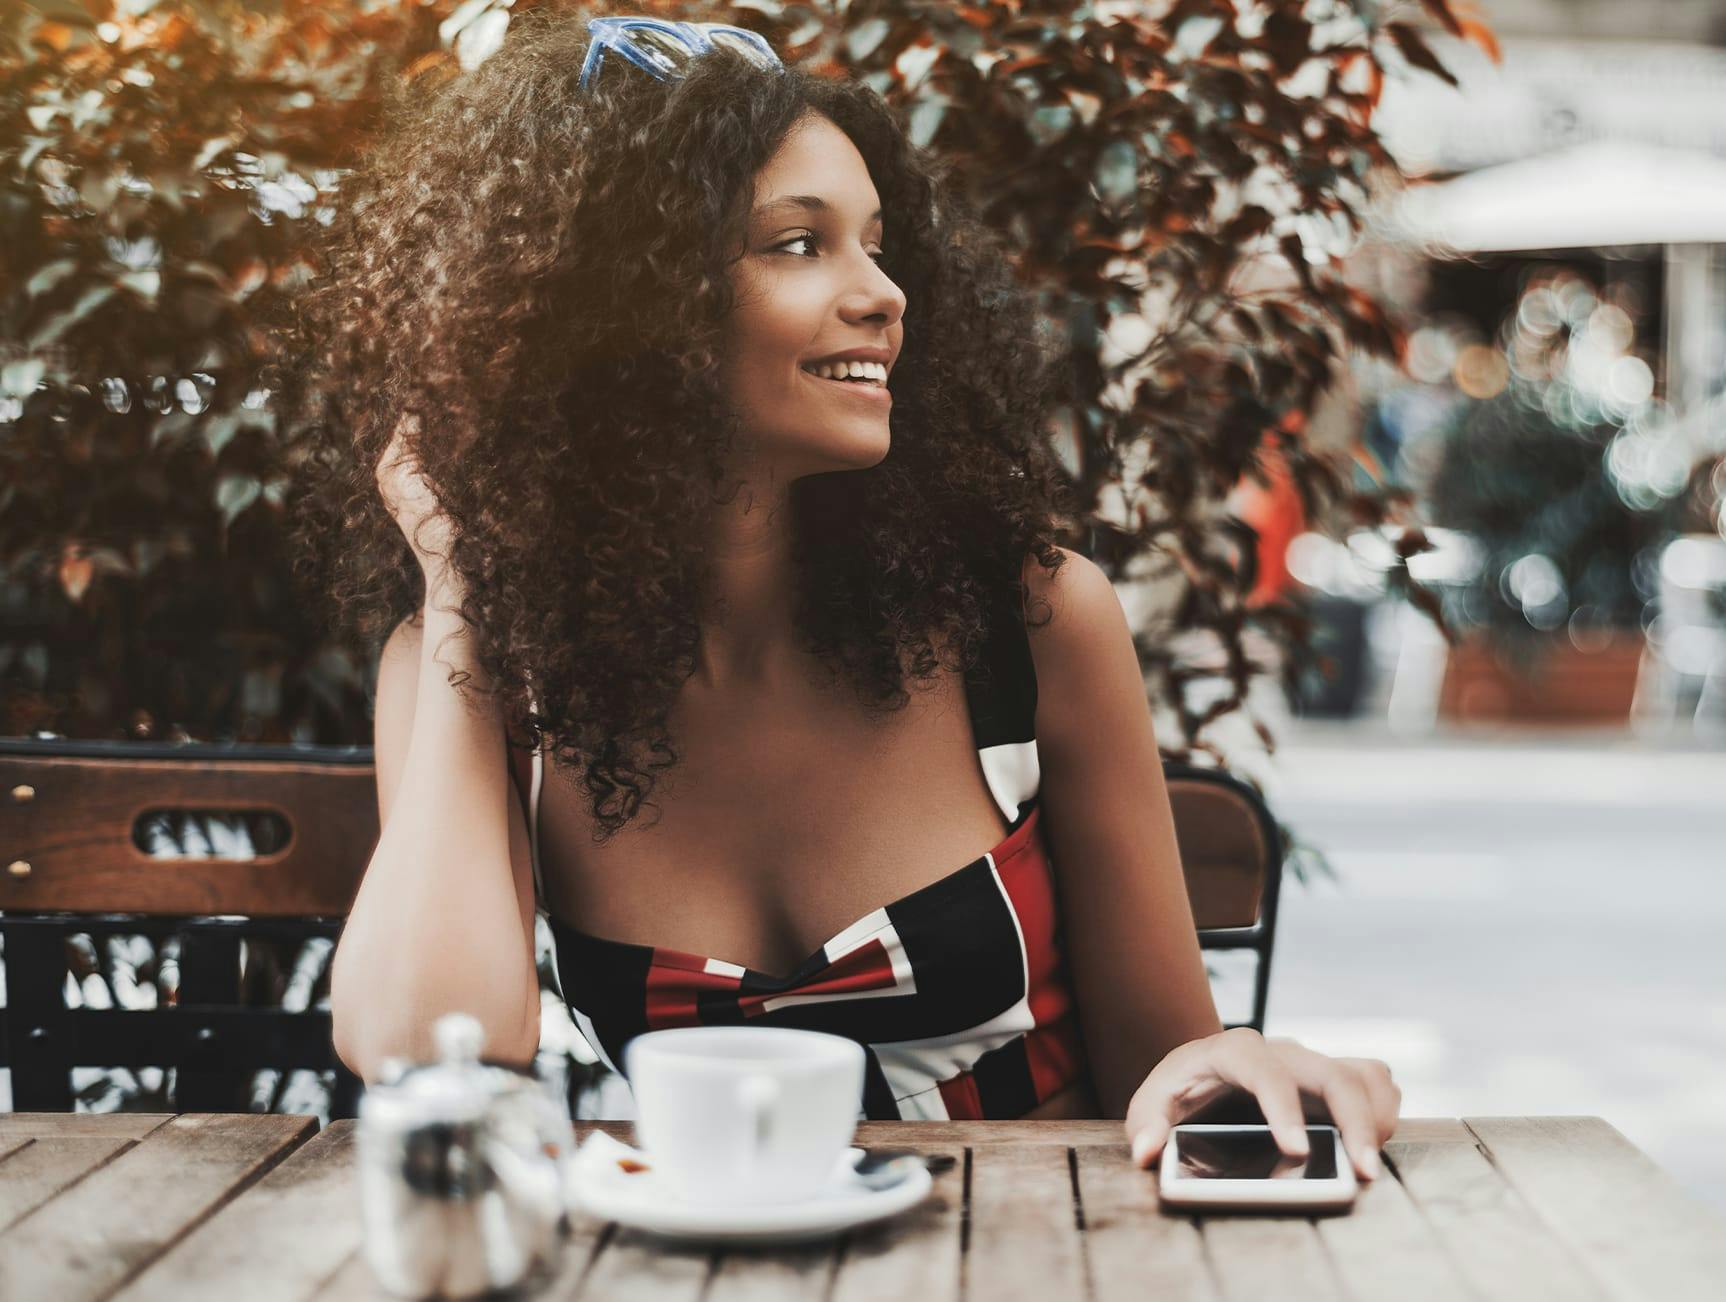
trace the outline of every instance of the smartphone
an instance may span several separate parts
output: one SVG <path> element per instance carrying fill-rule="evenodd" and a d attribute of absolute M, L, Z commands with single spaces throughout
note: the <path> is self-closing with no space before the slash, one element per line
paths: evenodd
<path fill-rule="evenodd" d="M 1173 1127 L 1160 1160 L 1159 1189 L 1163 1202 L 1177 1206 L 1222 1209 L 1250 1207 L 1348 1208 L 1357 1194 L 1357 1181 L 1336 1126 L 1318 1125 L 1306 1127 L 1309 1150 L 1307 1158 L 1288 1157 L 1281 1152 L 1268 1125 L 1181 1124 Z"/>

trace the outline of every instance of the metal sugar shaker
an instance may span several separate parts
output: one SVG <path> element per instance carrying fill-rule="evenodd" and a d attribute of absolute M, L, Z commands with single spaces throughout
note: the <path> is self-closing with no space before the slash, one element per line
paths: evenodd
<path fill-rule="evenodd" d="M 450 1013 L 433 1027 L 439 1061 L 412 1067 L 369 1088 L 362 1099 L 357 1130 L 357 1151 L 365 1256 L 382 1286 L 398 1296 L 463 1298 L 519 1286 L 551 1268 L 568 1227 L 563 1181 L 572 1140 L 567 1104 L 560 1106 L 530 1073 L 480 1061 L 484 1028 L 468 1014 Z"/>

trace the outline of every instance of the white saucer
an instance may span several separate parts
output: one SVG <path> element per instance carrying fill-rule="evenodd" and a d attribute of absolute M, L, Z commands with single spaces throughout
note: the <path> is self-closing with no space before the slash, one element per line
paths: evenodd
<path fill-rule="evenodd" d="M 596 1130 L 571 1157 L 571 1201 L 581 1210 L 593 1216 L 663 1237 L 728 1243 L 783 1243 L 818 1239 L 902 1212 L 920 1202 L 932 1189 L 933 1179 L 926 1167 L 914 1166 L 909 1177 L 885 1190 L 870 1190 L 854 1174 L 855 1149 L 842 1154 L 829 1187 L 796 1202 L 753 1206 L 701 1205 L 685 1202 L 665 1188 L 652 1168 L 631 1173 L 618 1166 L 618 1157 L 632 1157 L 645 1163 L 644 1154 Z"/>

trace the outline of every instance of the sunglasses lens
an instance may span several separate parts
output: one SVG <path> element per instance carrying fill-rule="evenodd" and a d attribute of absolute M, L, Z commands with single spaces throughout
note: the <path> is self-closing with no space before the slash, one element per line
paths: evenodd
<path fill-rule="evenodd" d="M 682 73 L 693 57 L 693 53 L 681 38 L 647 28 L 637 28 L 628 33 L 632 45 L 663 70 L 669 73 Z"/>
<path fill-rule="evenodd" d="M 707 34 L 714 45 L 723 47 L 745 57 L 758 66 L 766 68 L 771 68 L 780 66 L 775 58 L 766 54 L 754 43 L 736 33 L 709 30 Z"/>

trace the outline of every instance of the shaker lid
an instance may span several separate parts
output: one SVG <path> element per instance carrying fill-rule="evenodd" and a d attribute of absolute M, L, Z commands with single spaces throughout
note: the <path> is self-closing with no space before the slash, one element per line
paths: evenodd
<path fill-rule="evenodd" d="M 441 1016 L 434 1025 L 433 1036 L 438 1056 L 435 1062 L 409 1066 L 393 1079 L 369 1086 L 361 1099 L 360 1118 L 367 1124 L 403 1129 L 434 1123 L 457 1124 L 478 1122 L 500 1094 L 520 1088 L 524 1080 L 519 1072 L 479 1061 L 486 1037 L 481 1023 L 468 1013 L 454 1012 Z"/>

